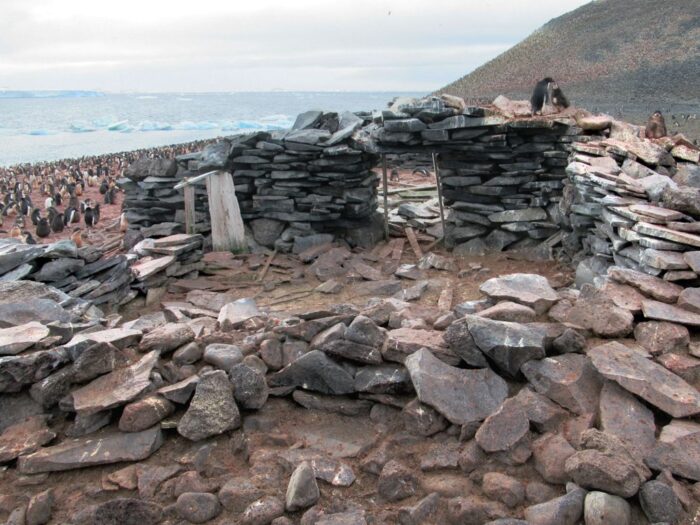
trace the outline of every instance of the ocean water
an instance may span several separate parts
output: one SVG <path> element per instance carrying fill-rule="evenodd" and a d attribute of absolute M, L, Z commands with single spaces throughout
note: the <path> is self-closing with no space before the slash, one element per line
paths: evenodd
<path fill-rule="evenodd" d="M 355 92 L 242 92 L 220 93 L 105 94 L 69 92 L 0 92 L 0 165 L 6 166 L 18 163 L 69 158 L 172 144 L 229 135 L 245 131 L 282 129 L 290 127 L 298 113 L 311 109 L 331 111 L 352 111 L 382 109 L 394 96 L 422 96 L 422 93 Z"/>

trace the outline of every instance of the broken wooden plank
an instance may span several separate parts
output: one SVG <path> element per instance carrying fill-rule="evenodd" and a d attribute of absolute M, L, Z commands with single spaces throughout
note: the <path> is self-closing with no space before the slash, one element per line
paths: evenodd
<path fill-rule="evenodd" d="M 423 253 L 418 243 L 414 230 L 409 226 L 404 228 L 405 234 L 414 253 L 418 259 L 422 258 Z"/>
<path fill-rule="evenodd" d="M 195 188 L 191 185 L 187 185 L 184 189 L 185 215 L 185 230 L 187 234 L 191 234 L 195 233 L 196 220 L 195 205 Z"/>
<path fill-rule="evenodd" d="M 277 254 L 277 249 L 275 249 L 270 255 L 267 260 L 257 280 L 258 282 L 262 282 L 264 279 L 269 269 L 272 262 Z"/>
<path fill-rule="evenodd" d="M 232 175 L 225 171 L 219 171 L 212 176 L 206 178 L 212 233 L 212 245 L 214 251 L 230 251 L 236 253 L 244 252 L 246 247 L 244 226 L 238 201 L 236 197 Z"/>
<path fill-rule="evenodd" d="M 405 239 L 401 238 L 396 238 L 398 239 L 394 239 L 394 246 L 391 255 L 392 260 L 399 261 L 401 260 L 403 253 L 405 243 Z"/>

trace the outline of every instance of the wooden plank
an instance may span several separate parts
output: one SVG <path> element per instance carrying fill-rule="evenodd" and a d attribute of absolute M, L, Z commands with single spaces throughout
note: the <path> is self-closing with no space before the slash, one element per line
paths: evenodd
<path fill-rule="evenodd" d="M 382 245 L 377 245 L 373 251 L 372 254 L 377 256 L 377 260 L 381 260 L 385 259 L 390 256 L 394 249 L 396 239 L 393 240 Z"/>
<path fill-rule="evenodd" d="M 391 256 L 392 260 L 396 261 L 400 261 L 402 257 L 405 243 L 405 239 L 399 238 L 394 240 L 394 247 Z"/>
<path fill-rule="evenodd" d="M 436 184 L 438 193 L 438 197 L 440 216 L 443 233 L 446 231 L 445 224 L 444 206 L 443 203 L 442 189 L 439 170 L 437 157 L 437 153 L 433 153 L 432 158 L 436 180 Z"/>
<path fill-rule="evenodd" d="M 186 233 L 191 234 L 195 233 L 196 220 L 195 205 L 195 188 L 191 185 L 187 185 L 184 189 L 185 213 L 185 219 Z"/>
<path fill-rule="evenodd" d="M 422 258 L 423 253 L 418 243 L 415 233 L 411 227 L 408 226 L 404 228 L 404 230 L 407 238 L 412 249 L 414 253 L 418 259 Z"/>
<path fill-rule="evenodd" d="M 212 247 L 214 251 L 228 251 L 236 253 L 241 253 L 245 251 L 246 247 L 244 226 L 235 192 L 232 175 L 225 171 L 218 171 L 215 175 L 206 178 L 212 233 Z"/>
<path fill-rule="evenodd" d="M 195 184 L 199 182 L 204 179 L 206 179 L 212 175 L 218 173 L 218 170 L 214 170 L 194 177 L 184 179 L 179 183 L 174 186 L 174 189 L 181 189 L 187 186 Z"/>
<path fill-rule="evenodd" d="M 270 255 L 267 260 L 258 278 L 257 279 L 258 282 L 262 282 L 264 279 L 267 273 L 272 262 L 277 254 L 277 249 L 274 249 L 274 250 Z"/>
<path fill-rule="evenodd" d="M 389 237 L 388 198 L 388 185 L 387 168 L 386 155 L 382 153 L 382 170 L 383 192 L 384 223 L 384 237 L 385 241 L 388 241 Z"/>

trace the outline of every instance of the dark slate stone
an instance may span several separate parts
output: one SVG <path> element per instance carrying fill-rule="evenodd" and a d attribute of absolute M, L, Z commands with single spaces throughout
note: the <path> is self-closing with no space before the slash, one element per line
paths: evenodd
<path fill-rule="evenodd" d="M 329 394 L 348 394 L 354 392 L 354 379 L 346 370 L 320 350 L 312 350 L 299 358 L 268 378 L 268 383 L 273 387 L 294 386 Z"/>

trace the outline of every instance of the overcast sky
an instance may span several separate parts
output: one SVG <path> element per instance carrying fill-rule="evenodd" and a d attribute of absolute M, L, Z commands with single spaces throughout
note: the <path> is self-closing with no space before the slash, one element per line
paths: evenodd
<path fill-rule="evenodd" d="M 273 90 L 430 91 L 460 77 L 514 45 L 550 19 L 581 6 L 589 0 L 138 0 L 0 0 L 0 89 L 94 89 L 108 91 L 210 91 Z"/>

